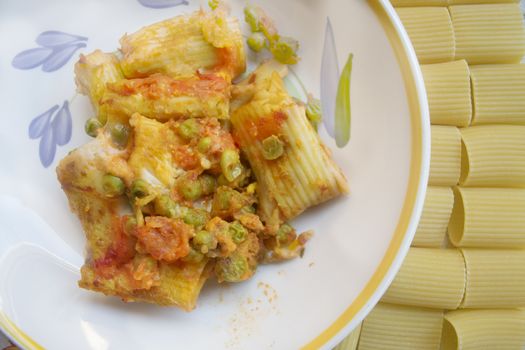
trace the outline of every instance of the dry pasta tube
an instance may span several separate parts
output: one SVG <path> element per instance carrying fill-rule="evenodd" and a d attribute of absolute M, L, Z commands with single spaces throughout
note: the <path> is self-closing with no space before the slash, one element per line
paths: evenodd
<path fill-rule="evenodd" d="M 458 128 L 451 126 L 445 126 L 431 125 L 431 159 L 429 181 L 429 185 L 436 186 L 453 186 L 457 184 L 459 180 L 461 168 L 461 136 Z"/>
<path fill-rule="evenodd" d="M 464 295 L 465 277 L 465 269 L 463 257 L 459 251 L 454 249 L 419 248 L 411 247 L 401 268 L 382 299 L 383 302 L 441 309 L 454 309 L 459 306 Z"/>
<path fill-rule="evenodd" d="M 480 125 L 460 130 L 462 138 L 462 162 L 460 182 L 461 186 L 496 187 L 525 187 L 525 126 L 495 125 Z"/>
<path fill-rule="evenodd" d="M 456 50 L 455 55 L 456 59 L 465 59 L 470 64 L 499 63 L 510 63 L 519 62 L 525 53 L 525 31 L 522 14 L 519 4 L 482 4 L 480 5 L 457 5 L 449 7 L 451 17 L 455 35 Z"/>
<path fill-rule="evenodd" d="M 446 7 L 412 7 L 414 8 L 407 7 L 405 8 L 397 8 L 396 10 L 410 38 L 416 52 L 418 59 L 421 64 L 444 62 L 453 60 L 455 55 L 454 34 L 452 24 L 449 13 Z"/>
<path fill-rule="evenodd" d="M 469 125 L 472 113 L 470 78 L 469 68 L 465 60 L 444 63 L 421 65 L 426 90 L 429 104 L 430 114 L 430 119 L 432 124 L 447 125 L 454 125 L 460 127 L 464 127 Z"/>
<path fill-rule="evenodd" d="M 395 349 L 404 350 L 415 349 L 413 350 L 435 349 L 439 348 L 443 319 L 443 311 L 423 308 L 394 305 L 383 303 L 379 303 L 371 312 L 367 317 L 363 323 L 359 344 L 359 350 L 374 349 Z"/>
<path fill-rule="evenodd" d="M 449 5 L 453 5 L 474 4 L 482 4 L 511 3 L 519 3 L 519 0 L 449 0 Z"/>
<path fill-rule="evenodd" d="M 525 124 L 525 64 L 508 64 L 504 65 L 493 65 L 471 66 L 471 72 L 472 90 L 474 111 L 473 116 L 472 125 L 500 123 L 498 124 Z"/>
<path fill-rule="evenodd" d="M 358 343 L 359 342 L 362 325 L 362 323 L 360 323 L 343 341 L 336 346 L 333 350 L 353 350 L 357 349 Z"/>
<path fill-rule="evenodd" d="M 441 349 L 446 350 L 454 350 L 458 349 L 467 350 L 490 349 L 521 349 L 525 348 L 525 311 L 521 310 L 458 310 L 449 312 L 445 314 L 441 344 Z"/>
<path fill-rule="evenodd" d="M 521 307 L 525 306 L 525 250 L 466 249 L 462 249 L 463 254 L 466 266 L 467 279 L 464 300 L 462 301 L 461 308 L 506 308 Z"/>
<path fill-rule="evenodd" d="M 451 188 L 447 187 L 442 187 L 428 186 L 422 214 L 412 245 L 418 247 L 440 247 L 444 241 L 446 236 L 447 228 L 452 210 L 454 201 L 454 196 Z"/>
<path fill-rule="evenodd" d="M 525 189 L 495 188 L 465 188 L 459 187 L 454 189 L 455 201 L 448 229 L 449 240 L 456 246 L 461 247 L 500 248 L 513 248 L 525 246 Z"/>
<path fill-rule="evenodd" d="M 447 6 L 448 4 L 448 0 L 392 0 L 390 1 L 393 7 L 407 7 L 428 6 Z"/>

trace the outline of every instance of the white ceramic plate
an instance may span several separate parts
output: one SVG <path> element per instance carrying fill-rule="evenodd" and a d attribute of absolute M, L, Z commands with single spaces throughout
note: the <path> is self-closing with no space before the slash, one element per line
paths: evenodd
<path fill-rule="evenodd" d="M 204 289 L 196 310 L 186 313 L 177 309 L 141 304 L 130 304 L 79 289 L 76 284 L 83 259 L 84 236 L 76 218 L 69 210 L 54 171 L 57 162 L 70 150 L 88 141 L 82 127 L 91 112 L 87 97 L 74 95 L 73 66 L 79 54 L 98 49 L 114 51 L 122 34 L 163 19 L 196 9 L 199 4 L 191 0 L 147 0 L 34 1 L 2 0 L 0 6 L 0 101 L 2 107 L 0 135 L 0 325 L 18 344 L 27 348 L 74 349 L 260 349 L 331 348 L 362 320 L 384 292 L 398 269 L 412 239 L 423 202 L 429 163 L 429 137 L 428 114 L 421 76 L 413 50 L 391 6 L 385 0 L 318 0 L 264 1 L 264 7 L 276 21 L 280 32 L 299 39 L 301 60 L 288 83 L 299 97 L 303 94 L 300 81 L 315 95 L 332 94 L 330 76 L 338 76 L 337 59 L 341 67 L 350 51 L 355 55 L 351 90 L 352 110 L 352 138 L 346 148 L 338 149 L 323 126 L 321 134 L 349 179 L 353 194 L 307 212 L 294 222 L 299 229 L 314 229 L 316 233 L 302 258 L 291 262 L 260 267 L 254 279 L 241 284 L 220 287 L 210 282 Z M 235 15 L 240 16 L 244 0 L 232 1 Z"/>

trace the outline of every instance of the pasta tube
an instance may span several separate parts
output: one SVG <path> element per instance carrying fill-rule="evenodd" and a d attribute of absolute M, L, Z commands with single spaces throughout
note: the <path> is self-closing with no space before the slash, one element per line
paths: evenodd
<path fill-rule="evenodd" d="M 258 181 L 259 204 L 262 216 L 271 226 L 295 217 L 308 208 L 347 192 L 348 188 L 344 175 L 332 159 L 330 154 L 305 116 L 305 108 L 297 103 L 289 96 L 284 88 L 282 79 L 277 72 L 273 71 L 266 75 L 256 71 L 253 85 L 246 87 L 254 93 L 249 101 L 234 109 L 231 116 L 231 121 L 234 128 L 234 134 L 242 149 L 246 154 Z"/>
<path fill-rule="evenodd" d="M 465 260 L 467 277 L 466 284 L 465 295 L 460 308 L 512 308 L 525 306 L 525 250 L 461 249 Z"/>
<path fill-rule="evenodd" d="M 449 239 L 455 246 L 462 247 L 498 248 L 525 246 L 525 193 L 525 189 L 495 188 L 465 188 L 459 187 L 454 190 L 455 202 L 448 230 Z"/>
<path fill-rule="evenodd" d="M 129 116 L 136 112 L 147 117 L 165 121 L 173 118 L 192 117 L 212 117 L 222 119 L 229 119 L 229 95 L 230 83 L 223 78 L 215 74 L 198 75 L 182 79 L 174 79 L 164 75 L 156 74 L 146 78 L 126 80 L 122 80 L 108 85 L 108 89 L 101 102 L 115 112 Z"/>
<path fill-rule="evenodd" d="M 482 4 L 478 5 L 455 5 L 449 7 L 450 14 L 454 30 L 456 46 L 455 59 L 464 59 L 470 64 L 499 63 L 510 63 L 519 62 L 525 53 L 525 31 L 522 13 L 519 4 Z"/>
<path fill-rule="evenodd" d="M 473 98 L 474 115 L 473 116 L 472 125 L 501 123 L 502 124 L 525 124 L 525 64 L 509 64 L 507 65 L 489 65 L 475 66 L 471 67 L 471 75 Z"/>
<path fill-rule="evenodd" d="M 356 350 L 359 342 L 361 330 L 362 328 L 362 323 L 360 323 L 343 341 L 336 346 L 333 350 Z"/>
<path fill-rule="evenodd" d="M 176 17 L 145 27 L 130 35 L 126 35 L 120 40 L 123 57 L 121 64 L 124 75 L 128 78 L 144 77 L 154 73 L 161 73 L 175 78 L 192 76 L 199 70 L 203 69 L 221 74 L 229 81 L 243 72 L 246 66 L 243 40 L 237 19 L 228 16 L 221 10 L 209 13 L 198 11 L 190 15 Z"/>
<path fill-rule="evenodd" d="M 392 0 L 390 1 L 393 7 L 408 7 L 429 6 L 447 6 L 448 2 L 448 0 Z"/>
<path fill-rule="evenodd" d="M 116 82 L 122 79 L 123 75 L 117 58 L 114 54 L 108 53 L 104 53 L 100 50 L 96 50 L 88 55 L 80 55 L 80 59 L 75 65 L 75 79 L 78 92 L 89 97 L 95 113 L 102 122 L 107 121 L 107 108 L 101 104 L 103 96 L 107 90 L 107 84 Z"/>
<path fill-rule="evenodd" d="M 462 139 L 462 166 L 460 182 L 461 186 L 498 187 L 525 187 L 525 126 L 495 125 L 481 125 L 460 130 Z"/>
<path fill-rule="evenodd" d="M 378 303 L 363 322 L 359 344 L 359 350 L 374 349 L 394 349 L 405 350 L 412 349 L 416 350 L 429 349 L 438 349 L 440 343 L 443 319 L 443 311 L 423 308 L 402 306 L 383 303 Z"/>
<path fill-rule="evenodd" d="M 431 159 L 429 179 L 429 185 L 436 186 L 453 186 L 457 184 L 460 178 L 461 166 L 461 135 L 457 127 L 449 126 L 445 126 L 431 125 Z"/>
<path fill-rule="evenodd" d="M 446 63 L 421 65 L 426 90 L 428 98 L 430 114 L 430 119 L 432 124 L 447 125 L 452 125 L 460 127 L 464 127 L 469 125 L 472 113 L 471 99 L 470 78 L 469 68 L 465 60 Z"/>
<path fill-rule="evenodd" d="M 521 310 L 458 310 L 445 313 L 443 332 L 441 344 L 441 349 L 446 350 L 454 350 L 459 349 L 466 350 L 489 349 L 523 349 L 525 346 L 525 311 Z"/>
<path fill-rule="evenodd" d="M 447 228 L 452 211 L 454 200 L 452 189 L 445 187 L 428 186 L 423 211 L 421 217 L 412 245 L 418 247 L 440 247 L 443 243 L 446 236 Z"/>
<path fill-rule="evenodd" d="M 420 64 L 444 62 L 453 60 L 455 52 L 454 35 L 452 24 L 448 10 L 444 7 L 423 7 L 405 8 L 396 8 L 396 10 L 408 34 L 416 52 Z"/>
<path fill-rule="evenodd" d="M 452 249 L 443 249 L 421 248 L 411 247 L 397 275 L 382 299 L 382 302 L 442 309 L 454 309 L 459 306 L 464 295 L 465 279 L 465 268 L 463 258 L 458 250 Z"/>

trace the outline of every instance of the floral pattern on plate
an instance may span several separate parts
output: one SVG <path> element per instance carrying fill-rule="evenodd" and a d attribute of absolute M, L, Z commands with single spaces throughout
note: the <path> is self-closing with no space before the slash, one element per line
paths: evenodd
<path fill-rule="evenodd" d="M 39 156 L 41 163 L 44 167 L 48 167 L 53 162 L 55 155 L 57 146 L 62 146 L 68 143 L 71 139 L 72 127 L 72 120 L 68 101 L 64 101 L 61 107 L 55 105 L 43 113 L 35 117 L 31 122 L 29 126 L 28 132 L 30 139 L 40 139 L 39 150 Z"/>
<path fill-rule="evenodd" d="M 29 49 L 21 52 L 14 57 L 12 61 L 12 66 L 17 69 L 26 70 L 32 69 L 41 66 L 42 71 L 47 72 L 53 72 L 59 69 L 67 63 L 77 50 L 86 47 L 88 38 L 81 36 L 66 33 L 58 31 L 44 31 L 35 40 L 39 47 Z"/>
<path fill-rule="evenodd" d="M 138 0 L 139 3 L 144 6 L 149 8 L 153 8 L 157 9 L 173 7 L 181 5 L 188 5 L 188 1 L 184 0 Z"/>

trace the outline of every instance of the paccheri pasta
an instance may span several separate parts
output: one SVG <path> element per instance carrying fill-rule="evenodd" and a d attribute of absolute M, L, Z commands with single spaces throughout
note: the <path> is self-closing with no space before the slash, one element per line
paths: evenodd
<path fill-rule="evenodd" d="M 454 189 L 455 196 L 454 205 L 448 229 L 449 240 L 458 247 L 502 248 L 525 247 L 525 241 L 525 195 L 525 189 L 501 188 L 467 188 L 459 187 Z"/>
<path fill-rule="evenodd" d="M 525 126 L 512 125 L 480 125 L 461 129 L 462 147 L 462 167 L 460 181 L 460 185 L 471 187 L 525 187 Z"/>
<path fill-rule="evenodd" d="M 469 125 L 471 119 L 472 111 L 470 79 L 469 68 L 465 60 L 460 60 L 451 62 L 435 64 L 421 65 L 421 68 L 428 98 L 430 117 L 431 123 L 435 125 L 451 125 L 460 127 L 464 127 Z"/>
<path fill-rule="evenodd" d="M 455 249 L 421 248 L 412 247 L 409 251 L 401 268 L 381 300 L 388 303 L 417 306 L 440 309 L 456 309 L 460 304 L 464 295 L 465 281 L 465 267 L 461 252 Z"/>
<path fill-rule="evenodd" d="M 459 180 L 461 171 L 461 135 L 458 128 L 453 126 L 447 126 L 431 125 L 431 158 L 429 180 L 429 185 L 436 186 L 453 186 L 457 184 Z"/>
<path fill-rule="evenodd" d="M 414 238 L 412 242 L 412 246 L 421 247 L 441 247 L 446 237 L 448 223 L 451 215 L 454 202 L 454 197 L 452 189 L 448 187 L 429 186 L 427 190 L 422 215 Z"/>
<path fill-rule="evenodd" d="M 359 342 L 359 349 L 393 349 L 406 350 L 411 349 L 415 350 L 439 348 L 443 319 L 443 310 L 439 310 L 397 305 L 382 303 L 378 303 L 366 318 L 361 329 L 361 336 Z"/>
<path fill-rule="evenodd" d="M 474 111 L 472 125 L 491 124 L 525 124 L 525 64 L 504 64 L 499 65 L 483 65 L 471 67 L 471 73 L 473 104 Z"/>
<path fill-rule="evenodd" d="M 489 349 L 522 349 L 525 344 L 525 310 L 503 310 L 488 310 L 458 310 L 445 313 L 441 345 L 441 349 L 446 350 L 452 350 L 461 349 L 466 350 Z"/>
<path fill-rule="evenodd" d="M 88 256 L 82 269 L 79 284 L 82 288 L 117 296 L 126 301 L 141 301 L 164 305 L 173 305 L 189 311 L 194 308 L 202 286 L 213 275 L 220 282 L 240 282 L 252 277 L 259 263 L 290 259 L 300 256 L 311 233 L 298 234 L 288 222 L 307 208 L 348 192 L 347 181 L 305 114 L 305 106 L 292 98 L 283 87 L 282 77 L 288 73 L 285 65 L 272 60 L 263 64 L 244 81 L 237 84 L 231 82 L 245 71 L 246 61 L 243 39 L 237 19 L 228 16 L 224 7 L 219 6 L 211 12 L 200 11 L 147 26 L 121 39 L 121 56 L 97 51 L 81 57 L 75 68 L 78 90 L 90 98 L 95 115 L 86 124 L 86 132 L 94 137 L 92 141 L 70 152 L 57 167 L 58 178 L 73 210 L 79 218 L 87 237 Z M 285 51 L 275 57 L 285 62 L 297 58 L 292 50 L 290 58 Z M 276 32 L 271 39 L 280 42 Z"/>
<path fill-rule="evenodd" d="M 410 38 L 411 42 L 414 47 L 418 59 L 421 64 L 444 62 L 454 60 L 455 50 L 454 32 L 449 13 L 446 7 L 401 7 L 396 10 Z"/>
<path fill-rule="evenodd" d="M 519 62 L 525 53 L 525 33 L 522 13 L 519 4 L 507 4 L 454 5 L 449 7 L 450 14 L 454 31 L 456 49 L 455 54 L 455 59 L 464 59 L 470 64 L 501 63 L 512 63 Z"/>

